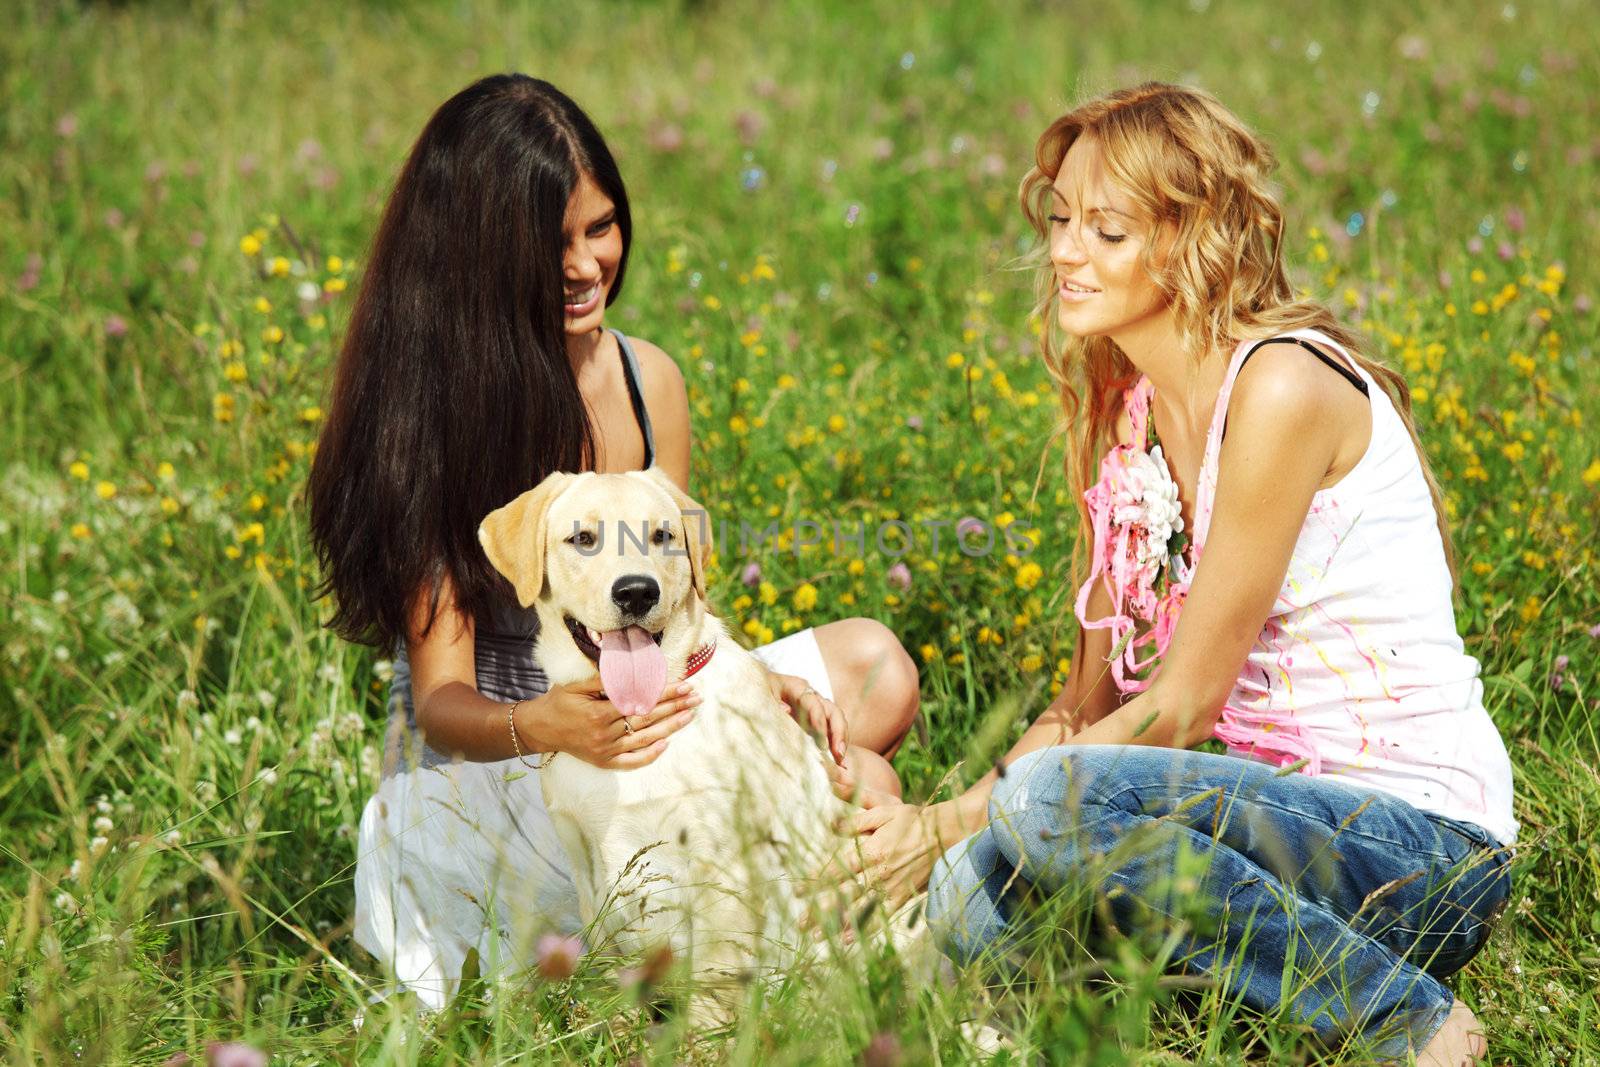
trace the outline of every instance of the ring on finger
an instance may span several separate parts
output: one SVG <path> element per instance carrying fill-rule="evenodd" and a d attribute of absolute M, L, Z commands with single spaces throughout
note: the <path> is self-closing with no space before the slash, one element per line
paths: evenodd
<path fill-rule="evenodd" d="M 632 734 L 635 732 L 635 728 L 626 716 L 620 717 L 626 734 Z"/>

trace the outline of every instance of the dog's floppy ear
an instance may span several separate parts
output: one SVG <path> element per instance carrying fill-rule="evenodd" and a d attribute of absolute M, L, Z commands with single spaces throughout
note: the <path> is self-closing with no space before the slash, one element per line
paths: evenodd
<path fill-rule="evenodd" d="M 703 600 L 706 596 L 705 571 L 708 565 L 711 547 L 709 516 L 705 509 L 680 489 L 659 466 L 651 466 L 644 473 L 669 493 L 682 515 L 686 551 L 690 559 L 692 580 L 695 591 Z"/>
<path fill-rule="evenodd" d="M 532 605 L 542 590 L 545 567 L 546 520 L 550 505 L 576 476 L 556 471 L 536 486 L 488 515 L 479 527 L 478 538 L 491 564 L 512 583 L 521 606 L 526 608 Z"/>

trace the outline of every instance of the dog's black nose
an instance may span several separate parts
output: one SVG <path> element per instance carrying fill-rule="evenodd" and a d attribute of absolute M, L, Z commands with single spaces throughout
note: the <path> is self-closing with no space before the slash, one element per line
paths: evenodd
<path fill-rule="evenodd" d="M 629 575 L 618 579 L 614 584 L 611 591 L 612 600 L 627 615 L 636 617 L 643 615 L 656 605 L 660 598 L 660 589 L 656 579 L 643 575 Z"/>

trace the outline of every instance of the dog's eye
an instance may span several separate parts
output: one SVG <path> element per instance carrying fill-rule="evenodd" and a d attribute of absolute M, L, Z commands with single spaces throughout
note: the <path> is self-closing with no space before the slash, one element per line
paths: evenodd
<path fill-rule="evenodd" d="M 579 530 L 566 539 L 567 543 L 576 545 L 577 547 L 585 548 L 593 547 L 595 543 L 595 537 L 594 533 L 588 530 Z"/>
<path fill-rule="evenodd" d="M 662 526 L 653 531 L 651 538 L 652 543 L 656 545 L 664 545 L 673 540 L 675 535 L 669 528 Z"/>

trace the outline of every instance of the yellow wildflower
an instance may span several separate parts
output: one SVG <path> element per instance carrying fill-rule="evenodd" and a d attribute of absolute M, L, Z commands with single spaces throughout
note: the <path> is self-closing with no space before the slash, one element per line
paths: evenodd
<path fill-rule="evenodd" d="M 342 272 L 344 268 L 344 263 L 340 256 L 334 255 L 327 258 L 325 262 L 325 267 L 328 272 L 333 274 L 337 274 Z"/>
<path fill-rule="evenodd" d="M 272 259 L 269 266 L 269 272 L 275 277 L 284 277 L 289 274 L 291 265 L 289 260 L 285 257 L 281 256 L 277 256 Z"/>
<path fill-rule="evenodd" d="M 260 253 L 262 246 L 261 241 L 253 234 L 246 234 L 239 240 L 239 249 L 245 256 L 254 257 Z"/>
<path fill-rule="evenodd" d="M 323 288 L 326 293 L 335 294 L 345 291 L 347 283 L 343 277 L 333 277 L 328 279 L 324 283 Z"/>
<path fill-rule="evenodd" d="M 89 478 L 90 472 L 88 465 L 82 461 L 76 461 L 70 465 L 69 470 L 70 475 L 76 479 L 85 481 Z"/>
<path fill-rule="evenodd" d="M 115 497 L 117 493 L 117 487 L 111 482 L 102 480 L 96 484 L 96 493 L 102 500 L 109 500 Z"/>
<path fill-rule="evenodd" d="M 77 522 L 71 527 L 70 532 L 73 537 L 79 539 L 86 539 L 90 537 L 91 533 L 90 529 L 85 523 Z"/>
<path fill-rule="evenodd" d="M 1014 581 L 1020 589 L 1029 590 L 1035 587 L 1043 576 L 1043 569 L 1039 564 L 1029 560 L 1018 567 Z"/>
<path fill-rule="evenodd" d="M 269 344 L 277 344 L 283 341 L 285 334 L 282 328 L 275 324 L 269 326 L 262 331 L 262 340 Z"/>
<path fill-rule="evenodd" d="M 795 611 L 806 612 L 815 608 L 818 598 L 818 592 L 815 586 L 810 583 L 803 583 L 795 590 L 792 600 Z"/>

